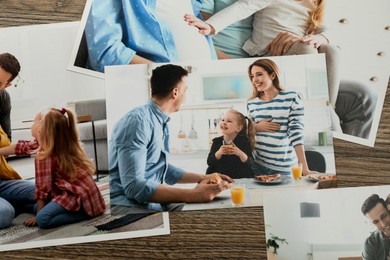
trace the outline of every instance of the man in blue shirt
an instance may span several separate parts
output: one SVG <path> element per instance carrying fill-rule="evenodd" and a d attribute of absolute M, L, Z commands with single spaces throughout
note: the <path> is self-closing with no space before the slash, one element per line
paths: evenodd
<path fill-rule="evenodd" d="M 364 260 L 385 260 L 390 259 L 390 214 L 386 206 L 386 202 L 376 194 L 373 194 L 365 200 L 363 204 L 361 209 L 362 213 L 366 216 L 369 221 L 376 226 L 376 230 L 372 232 L 365 242 L 362 255 Z"/>
<path fill-rule="evenodd" d="M 169 203 L 209 202 L 222 191 L 228 188 L 233 179 L 221 174 L 223 181 L 218 184 L 209 184 L 210 175 L 191 173 L 175 167 L 167 162 L 169 154 L 169 132 L 167 123 L 170 119 L 169 115 L 179 110 L 185 98 L 187 87 L 186 81 L 188 72 L 182 67 L 170 64 L 161 66 L 153 70 L 151 81 L 151 99 L 144 105 L 130 111 L 116 123 L 113 130 L 109 147 L 110 181 L 110 201 L 112 205 L 125 206 L 162 211 L 169 210 Z M 185 189 L 167 186 L 176 183 L 199 183 L 194 189 Z"/>
<path fill-rule="evenodd" d="M 174 38 L 174 35 L 171 28 L 159 18 L 157 10 L 157 0 L 146 1 L 142 0 L 94 0 L 92 4 L 85 28 L 85 35 L 88 48 L 88 56 L 87 67 L 97 71 L 104 72 L 104 66 L 111 65 L 120 65 L 159 62 L 163 62 L 178 61 L 179 58 Z M 199 15 L 202 0 L 187 0 L 191 2 L 194 15 Z M 215 49 L 211 37 L 206 37 L 212 58 L 216 59 Z M 192 51 L 191 46 L 189 41 L 188 46 L 188 52 Z"/>

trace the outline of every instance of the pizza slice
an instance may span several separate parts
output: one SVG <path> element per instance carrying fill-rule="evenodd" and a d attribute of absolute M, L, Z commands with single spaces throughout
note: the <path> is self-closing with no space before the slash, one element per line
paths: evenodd
<path fill-rule="evenodd" d="M 259 175 L 255 176 L 255 179 L 262 182 L 270 182 L 280 179 L 281 175 L 282 174 L 272 174 L 270 175 Z"/>
<path fill-rule="evenodd" d="M 320 175 L 316 178 L 318 178 L 318 180 L 337 180 L 336 175 Z"/>
<path fill-rule="evenodd" d="M 222 179 L 218 173 L 215 173 L 211 174 L 209 181 L 210 184 L 218 184 L 222 182 Z"/>

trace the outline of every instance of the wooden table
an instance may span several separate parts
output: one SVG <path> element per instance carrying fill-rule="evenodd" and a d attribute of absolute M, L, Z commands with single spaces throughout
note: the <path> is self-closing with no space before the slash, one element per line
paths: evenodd
<path fill-rule="evenodd" d="M 123 258 L 140 259 L 165 259 L 169 258 L 210 259 L 226 258 L 239 259 L 266 259 L 264 218 L 262 207 L 251 207 L 247 208 L 234 208 L 170 213 L 171 234 L 166 236 L 142 238 L 93 243 L 24 250 L 13 252 L 2 252 L 1 256 L 5 259 L 84 259 L 88 257 L 92 259 L 119 259 Z M 374 148 L 367 147 L 339 140 L 334 140 L 337 174 L 339 187 L 353 187 L 357 186 L 390 184 L 389 170 L 390 163 L 390 89 L 388 87 L 381 118 L 376 143 Z M 4 27 L 72 21 L 80 20 L 86 0 L 34 0 L 28 1 L 6 0 L 1 2 L 0 9 L 1 16 L 0 27 Z"/>

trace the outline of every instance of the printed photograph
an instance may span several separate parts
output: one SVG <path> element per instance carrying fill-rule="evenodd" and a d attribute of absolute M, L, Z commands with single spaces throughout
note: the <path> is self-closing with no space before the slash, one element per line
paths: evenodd
<path fill-rule="evenodd" d="M 385 55 L 390 52 L 390 39 L 388 35 L 388 16 L 386 12 L 390 7 L 390 1 L 379 0 L 377 4 L 368 6 L 364 0 L 330 1 L 306 1 L 206 0 L 161 0 L 150 2 L 139 0 L 118 2 L 111 0 L 90 0 L 87 1 L 69 64 L 69 69 L 99 77 L 104 77 L 104 66 L 200 60 L 228 59 L 313 54 L 325 54 L 330 105 L 335 110 L 333 121 L 332 130 L 336 138 L 368 146 L 374 147 L 389 76 L 388 69 L 390 61 Z M 362 19 L 358 10 L 368 10 L 378 15 Z M 369 30 L 362 36 L 361 29 L 366 27 L 367 23 L 375 24 L 376 30 Z M 290 18 L 284 19 L 288 13 Z M 352 5 L 357 8 L 347 8 Z M 377 39 L 374 43 L 371 39 Z"/>
<path fill-rule="evenodd" d="M 157 235 L 165 235 L 170 233 L 168 213 L 151 213 L 129 214 L 123 211 L 117 210 L 112 214 L 110 202 L 107 150 L 107 131 L 104 80 L 92 77 L 86 79 L 84 75 L 68 71 L 66 67 L 78 27 L 78 23 L 60 23 L 47 25 L 27 26 L 0 29 L 0 105 L 0 232 L 0 251 L 15 250 L 25 248 L 40 247 Z"/>
<path fill-rule="evenodd" d="M 336 172 L 331 125 L 331 111 L 328 100 L 325 59 L 324 55 L 301 55 L 284 57 L 240 59 L 217 61 L 205 61 L 144 65 L 107 66 L 105 74 L 106 90 L 108 145 L 111 183 L 111 203 L 129 207 L 171 211 L 164 202 L 175 202 L 174 210 L 188 210 L 231 207 L 236 205 L 233 201 L 235 186 L 245 192 L 243 206 L 260 206 L 263 191 L 284 189 L 312 189 L 336 187 Z M 165 192 L 178 195 L 172 198 L 165 198 Z M 212 179 L 216 172 L 222 178 Z M 161 191 L 161 197 L 153 197 Z"/>
<path fill-rule="evenodd" d="M 264 194 L 263 200 L 264 204 L 264 219 L 265 223 L 268 259 L 281 259 L 310 259 L 317 260 L 388 259 L 390 255 L 389 247 L 390 225 L 390 185 L 331 189 L 316 191 L 272 192 Z"/>

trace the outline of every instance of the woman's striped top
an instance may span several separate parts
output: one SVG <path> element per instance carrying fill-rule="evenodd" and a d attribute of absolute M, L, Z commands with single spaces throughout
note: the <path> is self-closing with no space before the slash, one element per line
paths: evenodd
<path fill-rule="evenodd" d="M 256 132 L 256 148 L 254 152 L 254 159 L 262 165 L 268 168 L 278 171 L 290 171 L 291 166 L 296 160 L 296 156 L 293 147 L 304 143 L 304 126 L 303 122 L 304 112 L 304 107 L 299 93 L 292 91 L 280 91 L 278 95 L 271 101 L 264 101 L 258 98 L 253 99 L 247 103 L 248 116 L 256 123 L 266 119 L 272 118 L 272 122 L 280 123 L 281 129 L 274 133 L 266 132 Z"/>

